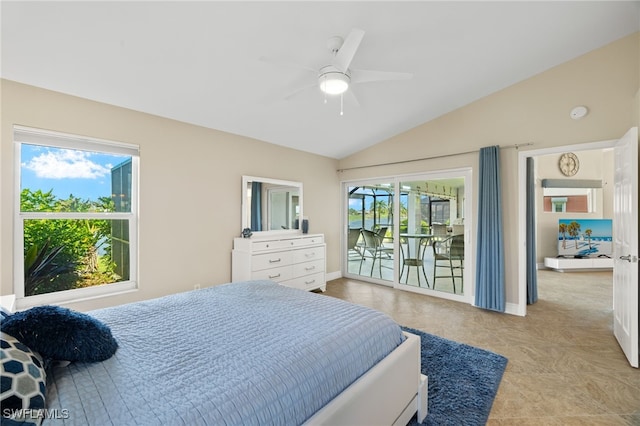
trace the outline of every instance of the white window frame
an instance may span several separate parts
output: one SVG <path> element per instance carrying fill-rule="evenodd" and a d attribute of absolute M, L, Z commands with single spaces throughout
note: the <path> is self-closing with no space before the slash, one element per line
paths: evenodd
<path fill-rule="evenodd" d="M 557 213 L 562 212 L 562 213 L 566 212 L 566 207 L 568 199 L 567 197 L 551 197 L 551 212 Z M 558 207 L 560 207 L 560 210 L 558 210 Z"/>
<path fill-rule="evenodd" d="M 14 260 L 13 277 L 16 308 L 21 309 L 44 304 L 61 304 L 86 300 L 134 291 L 138 289 L 138 204 L 139 146 L 122 143 L 15 125 L 13 129 L 14 147 L 14 247 L 13 254 Z M 109 220 L 124 219 L 129 223 L 129 251 L 130 255 L 129 280 L 113 283 L 89 287 L 28 296 L 24 295 L 24 221 L 30 219 L 105 219 Z M 79 149 L 87 151 L 131 156 L 132 168 L 131 208 L 129 212 L 88 213 L 20 212 L 21 181 L 21 147 L 23 143 L 66 149 Z"/>

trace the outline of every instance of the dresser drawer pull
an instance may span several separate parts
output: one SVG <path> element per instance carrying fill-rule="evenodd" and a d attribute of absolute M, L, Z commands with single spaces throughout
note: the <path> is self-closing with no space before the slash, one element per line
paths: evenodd
<path fill-rule="evenodd" d="M 269 263 L 276 263 L 281 262 L 281 258 L 277 258 L 279 259 L 269 259 Z"/>
<path fill-rule="evenodd" d="M 305 270 L 307 271 L 311 271 L 315 269 L 317 267 L 313 266 L 309 266 L 311 267 L 306 267 Z"/>
<path fill-rule="evenodd" d="M 305 284 L 308 285 L 315 283 L 315 281 L 317 280 L 313 279 L 309 281 L 305 281 Z"/>
<path fill-rule="evenodd" d="M 277 278 L 281 276 L 281 274 L 279 273 L 275 275 L 269 275 L 269 279 Z"/>
<path fill-rule="evenodd" d="M 309 252 L 311 253 L 306 253 L 305 256 L 306 257 L 308 258 L 315 257 L 316 253 L 314 252 Z"/>

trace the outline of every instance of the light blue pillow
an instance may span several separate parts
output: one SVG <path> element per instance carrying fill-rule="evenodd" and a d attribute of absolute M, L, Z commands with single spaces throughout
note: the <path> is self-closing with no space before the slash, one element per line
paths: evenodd
<path fill-rule="evenodd" d="M 0 320 L 4 320 L 8 318 L 12 313 L 6 308 L 4 306 L 0 306 Z"/>

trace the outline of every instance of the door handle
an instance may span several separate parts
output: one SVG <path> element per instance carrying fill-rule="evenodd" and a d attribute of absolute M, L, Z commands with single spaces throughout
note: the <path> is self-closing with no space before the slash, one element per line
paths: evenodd
<path fill-rule="evenodd" d="M 630 255 L 624 256 L 620 256 L 619 259 L 621 260 L 625 260 L 631 263 L 636 263 L 638 260 L 637 256 L 628 254 Z"/>

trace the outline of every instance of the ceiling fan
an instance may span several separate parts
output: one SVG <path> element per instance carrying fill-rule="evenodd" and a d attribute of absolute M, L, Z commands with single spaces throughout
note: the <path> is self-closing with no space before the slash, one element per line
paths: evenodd
<path fill-rule="evenodd" d="M 316 81 L 310 84 L 295 90 L 284 98 L 289 99 L 301 92 L 317 85 L 323 93 L 330 96 L 343 95 L 352 84 L 381 81 L 402 80 L 412 79 L 413 74 L 404 72 L 394 72 L 354 69 L 350 68 L 351 62 L 356 54 L 365 33 L 362 29 L 353 28 L 345 40 L 339 36 L 330 37 L 327 42 L 327 47 L 334 56 L 332 62 L 317 69 L 306 66 L 281 62 L 265 57 L 259 58 L 265 62 L 288 66 L 293 66 L 316 74 Z M 354 94 L 349 92 L 353 99 L 357 102 Z"/>

